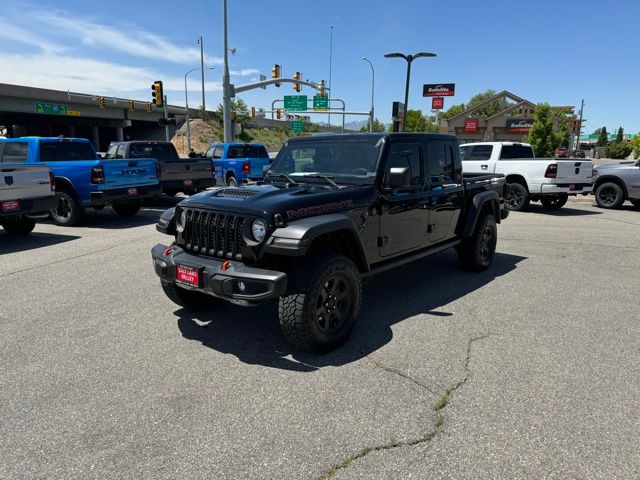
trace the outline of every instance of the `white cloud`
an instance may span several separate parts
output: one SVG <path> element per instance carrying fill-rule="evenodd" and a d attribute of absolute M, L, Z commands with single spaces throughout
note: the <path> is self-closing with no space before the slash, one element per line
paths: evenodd
<path fill-rule="evenodd" d="M 47 52 L 61 52 L 66 49 L 60 45 L 54 43 L 49 39 L 40 36 L 32 30 L 23 29 L 15 25 L 0 19 L 0 39 L 2 38 L 22 44 L 36 47 L 41 50 Z"/>
<path fill-rule="evenodd" d="M 234 70 L 230 70 L 230 75 L 239 76 L 245 77 L 246 76 L 254 75 L 260 73 L 259 70 L 251 68 L 246 68 L 248 69 Z"/>

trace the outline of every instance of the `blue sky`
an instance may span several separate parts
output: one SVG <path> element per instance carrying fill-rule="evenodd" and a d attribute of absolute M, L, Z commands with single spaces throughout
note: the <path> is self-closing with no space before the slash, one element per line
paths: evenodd
<path fill-rule="evenodd" d="M 622 125 L 627 133 L 640 132 L 639 66 L 638 62 L 640 3 L 632 0 L 605 3 L 588 0 L 487 1 L 352 0 L 296 1 L 286 0 L 229 0 L 229 45 L 237 50 L 231 57 L 232 81 L 238 85 L 257 80 L 259 73 L 269 75 L 274 63 L 282 64 L 286 76 L 300 70 L 306 80 L 329 79 L 329 31 L 333 24 L 333 95 L 346 100 L 348 110 L 368 110 L 370 102 L 371 67 L 360 59 L 365 55 L 374 63 L 376 75 L 375 114 L 385 123 L 390 121 L 392 101 L 403 99 L 406 65 L 401 59 L 384 59 L 384 53 L 430 51 L 439 57 L 418 59 L 413 64 L 409 107 L 430 111 L 430 100 L 421 97 L 422 83 L 456 83 L 456 97 L 445 99 L 445 107 L 468 100 L 474 94 L 489 88 L 509 91 L 535 102 L 545 101 L 555 105 L 577 105 L 584 98 L 587 133 L 605 124 L 609 130 Z M 158 1 L 35 0 L 29 1 L 2 0 L 0 23 L 0 82 L 148 100 L 152 81 L 162 79 L 171 104 L 184 105 L 184 73 L 200 64 L 197 36 L 204 35 L 206 65 L 216 68 L 206 72 L 207 108 L 220 103 L 222 40 L 222 0 Z M 294 93 L 290 85 L 240 94 L 249 106 L 269 107 L 274 99 Z M 199 72 L 192 72 L 188 86 L 190 106 L 201 104 Z M 305 88 L 302 93 L 313 95 L 313 91 Z"/>

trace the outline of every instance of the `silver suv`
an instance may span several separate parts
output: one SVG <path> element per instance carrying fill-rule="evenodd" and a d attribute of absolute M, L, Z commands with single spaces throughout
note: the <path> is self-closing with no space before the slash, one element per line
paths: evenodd
<path fill-rule="evenodd" d="M 594 183 L 594 190 L 597 204 L 602 208 L 613 209 L 621 207 L 625 200 L 629 200 L 636 208 L 640 208 L 640 160 L 637 160 L 597 166 L 593 171 Z"/>

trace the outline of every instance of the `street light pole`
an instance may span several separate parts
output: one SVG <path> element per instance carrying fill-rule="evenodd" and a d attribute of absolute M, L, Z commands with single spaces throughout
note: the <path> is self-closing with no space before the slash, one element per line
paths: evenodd
<path fill-rule="evenodd" d="M 205 93 L 204 66 L 203 43 L 203 38 L 201 35 L 198 40 L 200 46 L 200 50 L 201 68 L 200 66 L 201 74 L 201 80 L 202 98 L 202 102 L 203 116 L 206 111 L 205 100 Z"/>
<path fill-rule="evenodd" d="M 372 77 L 371 98 L 371 107 L 370 111 L 371 111 L 370 119 L 369 132 L 371 133 L 373 132 L 374 110 L 374 99 L 375 77 L 375 73 L 373 65 L 371 61 L 366 57 L 362 57 L 362 60 L 365 61 L 370 65 L 372 73 Z"/>
<path fill-rule="evenodd" d="M 223 93 L 223 118 L 224 142 L 228 143 L 232 141 L 231 104 L 231 99 L 233 95 L 229 72 L 228 59 L 228 42 L 227 19 L 227 0 L 223 0 L 223 29 L 224 67 L 222 79 Z"/>
<path fill-rule="evenodd" d="M 185 98 L 186 123 L 187 127 L 187 135 L 188 151 L 190 151 L 191 147 L 190 125 L 189 112 L 188 98 L 187 81 L 187 76 L 192 72 L 198 70 L 204 70 L 201 68 L 194 68 L 186 72 L 184 76 Z M 207 69 L 213 70 L 215 67 L 208 67 Z"/>
<path fill-rule="evenodd" d="M 413 60 L 417 58 L 424 57 L 433 57 L 437 56 L 436 54 L 427 52 L 419 52 L 419 53 L 412 55 L 411 54 L 407 55 L 400 53 L 394 53 L 384 54 L 385 58 L 403 58 L 407 63 L 407 71 L 405 91 L 405 96 L 403 118 L 401 131 L 405 131 L 408 107 L 408 100 L 410 81 L 411 65 Z"/>
<path fill-rule="evenodd" d="M 332 71 L 332 47 L 333 25 L 331 25 L 330 28 L 330 42 L 329 63 L 329 74 L 328 83 L 329 91 L 331 91 Z M 328 125 L 330 128 L 331 124 L 331 115 L 329 112 L 328 117 Z"/>

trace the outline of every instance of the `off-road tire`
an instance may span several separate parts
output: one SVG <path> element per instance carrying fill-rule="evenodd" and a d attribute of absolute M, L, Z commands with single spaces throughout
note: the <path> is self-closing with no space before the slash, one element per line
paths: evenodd
<path fill-rule="evenodd" d="M 174 283 L 161 280 L 161 286 L 166 296 L 177 305 L 188 309 L 199 310 L 213 307 L 219 300 L 209 295 L 200 292 L 188 290 L 180 287 Z"/>
<path fill-rule="evenodd" d="M 566 204 L 568 200 L 568 194 L 560 194 L 558 195 L 550 195 L 542 197 L 540 201 L 543 206 L 546 210 L 558 210 Z"/>
<path fill-rule="evenodd" d="M 34 228 L 36 223 L 35 220 L 25 216 L 20 216 L 18 217 L 11 217 L 5 218 L 0 220 L 0 223 L 8 235 L 17 236 L 21 236 L 29 234 Z"/>
<path fill-rule="evenodd" d="M 497 228 L 495 219 L 492 214 L 488 214 L 478 219 L 473 234 L 469 237 L 464 238 L 458 250 L 458 257 L 461 269 L 478 272 L 488 269 L 492 262 L 495 253 L 497 241 Z"/>
<path fill-rule="evenodd" d="M 509 198 L 505 198 L 505 204 L 506 208 L 512 211 L 523 211 L 527 209 L 530 203 L 529 193 L 526 187 L 520 183 L 510 183 L 509 185 L 510 193 L 508 197 Z"/>
<path fill-rule="evenodd" d="M 236 187 L 238 186 L 238 182 L 235 176 L 233 175 L 229 175 L 226 179 L 226 185 L 230 187 Z"/>
<path fill-rule="evenodd" d="M 138 200 L 134 200 L 132 201 L 128 201 L 115 203 L 111 205 L 112 208 L 116 214 L 123 217 L 127 217 L 135 215 L 141 209 L 142 205 L 142 201 Z"/>
<path fill-rule="evenodd" d="M 613 182 L 604 182 L 598 186 L 595 192 L 595 199 L 599 207 L 607 209 L 616 209 L 621 207 L 625 200 L 624 192 L 621 186 Z"/>
<path fill-rule="evenodd" d="M 287 340 L 300 350 L 317 353 L 330 351 L 343 344 L 348 338 L 355 325 L 361 307 L 362 297 L 362 285 L 359 271 L 354 262 L 343 256 L 331 254 L 312 257 L 301 263 L 289 274 L 287 294 L 279 299 L 279 319 L 281 328 Z"/>
<path fill-rule="evenodd" d="M 78 202 L 73 195 L 65 191 L 57 190 L 55 195 L 58 199 L 58 206 L 49 212 L 54 223 L 60 226 L 74 226 L 80 223 L 84 216 L 84 208 Z"/>

